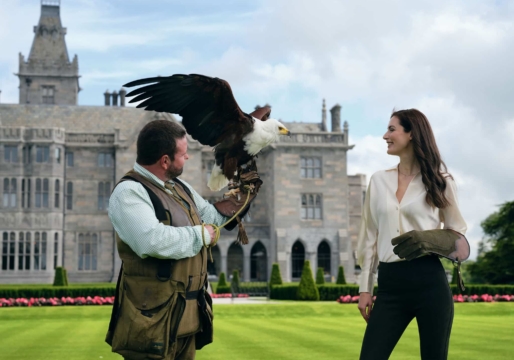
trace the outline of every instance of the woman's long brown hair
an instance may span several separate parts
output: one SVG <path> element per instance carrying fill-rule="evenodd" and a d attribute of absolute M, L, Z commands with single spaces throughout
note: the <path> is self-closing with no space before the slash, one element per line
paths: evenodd
<path fill-rule="evenodd" d="M 416 109 L 393 111 L 391 117 L 397 117 L 405 132 L 411 132 L 414 154 L 419 164 L 423 182 L 427 191 L 426 200 L 429 205 L 434 206 L 441 209 L 447 207 L 449 203 L 444 194 L 447 185 L 445 177 L 452 177 L 447 172 L 447 168 L 440 155 L 431 126 L 427 118 L 423 113 Z"/>

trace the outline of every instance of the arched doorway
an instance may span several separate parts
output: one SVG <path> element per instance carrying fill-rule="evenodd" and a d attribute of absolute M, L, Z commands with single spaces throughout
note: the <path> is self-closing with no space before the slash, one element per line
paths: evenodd
<path fill-rule="evenodd" d="M 330 246 L 327 241 L 323 240 L 319 245 L 317 251 L 317 260 L 318 268 L 323 268 L 324 274 L 326 276 L 331 276 L 331 259 Z"/>
<path fill-rule="evenodd" d="M 213 262 L 211 262 L 208 258 L 207 265 L 207 270 L 209 275 L 214 275 L 219 276 L 220 271 L 221 267 L 221 256 L 220 251 L 218 246 L 216 246 L 211 249 Z"/>
<path fill-rule="evenodd" d="M 292 251 L 291 259 L 292 267 L 292 278 L 295 279 L 299 279 L 301 276 L 304 263 L 305 259 L 305 250 L 303 244 L 298 240 L 293 244 Z"/>
<path fill-rule="evenodd" d="M 266 249 L 263 244 L 258 240 L 253 246 L 251 250 L 251 281 L 267 281 L 267 254 Z"/>
<path fill-rule="evenodd" d="M 227 261 L 227 279 L 231 279 L 234 270 L 239 270 L 239 275 L 240 281 L 244 280 L 243 267 L 243 250 L 241 244 L 234 243 L 228 248 Z"/>

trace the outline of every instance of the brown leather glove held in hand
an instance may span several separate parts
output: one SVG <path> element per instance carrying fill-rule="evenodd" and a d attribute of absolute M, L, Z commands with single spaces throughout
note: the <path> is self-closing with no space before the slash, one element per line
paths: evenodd
<path fill-rule="evenodd" d="M 393 252 L 400 257 L 410 261 L 424 254 L 433 253 L 448 258 L 451 253 L 455 252 L 456 248 L 456 242 L 460 237 L 458 234 L 450 230 L 442 229 L 433 229 L 435 230 L 417 231 L 413 230 L 392 239 L 391 243 L 394 247 Z"/>

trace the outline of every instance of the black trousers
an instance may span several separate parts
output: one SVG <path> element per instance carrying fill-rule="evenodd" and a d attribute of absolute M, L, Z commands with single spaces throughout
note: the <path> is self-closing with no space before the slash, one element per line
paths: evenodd
<path fill-rule="evenodd" d="M 417 320 L 420 340 L 421 360 L 447 360 L 449 342 L 454 312 L 453 297 L 442 265 L 436 256 L 425 256 L 414 260 L 379 264 L 377 297 L 368 322 L 362 346 L 360 360 L 375 360 L 388 359 L 401 336 L 413 318 Z"/>

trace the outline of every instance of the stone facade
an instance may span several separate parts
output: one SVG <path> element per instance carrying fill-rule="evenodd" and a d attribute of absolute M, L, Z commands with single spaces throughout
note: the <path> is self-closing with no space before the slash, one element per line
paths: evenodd
<path fill-rule="evenodd" d="M 78 80 L 75 87 L 69 87 L 71 77 L 68 67 L 40 68 L 39 79 L 54 79 L 55 94 L 64 93 L 68 95 L 53 97 L 55 104 L 42 104 L 37 93 L 23 93 L 23 85 L 28 72 L 23 61 L 20 65 L 20 104 L 0 105 L 0 237 L 2 243 L 0 262 L 0 283 L 51 283 L 55 266 L 65 266 L 71 282 L 115 282 L 121 264 L 116 250 L 113 230 L 107 215 L 108 198 L 114 184 L 134 165 L 137 133 L 147 122 L 157 119 L 176 121 L 171 114 L 148 112 L 133 108 L 109 106 L 77 106 Z M 234 244 L 236 233 L 224 231 L 217 247 L 213 249 L 214 263 L 208 265 L 212 276 L 239 270 L 244 281 L 267 281 L 273 261 L 278 262 L 285 282 L 297 280 L 304 259 L 310 260 L 313 271 L 318 267 L 324 267 L 327 281 L 336 276 L 338 265 L 344 265 L 348 282 L 354 280 L 356 238 L 358 233 L 365 181 L 364 175 L 347 176 L 347 152 L 354 146 L 348 144 L 348 125 L 346 121 L 341 132 L 339 104 L 332 109 L 332 133 L 326 127 L 326 109 L 324 103 L 320 123 L 284 123 L 292 133 L 292 137 L 282 137 L 279 143 L 267 148 L 259 155 L 257 163 L 264 185 L 253 204 L 245 225 L 250 241 L 247 246 Z M 214 159 L 212 149 L 189 139 L 189 158 L 182 177 L 210 202 L 223 196 L 208 190 L 207 183 Z M 63 57 L 64 33 L 61 28 L 54 36 L 63 43 L 59 46 L 42 41 L 43 47 L 35 46 L 42 32 L 37 30 L 31 53 L 67 60 L 67 52 Z M 40 26 L 48 20 L 42 19 L 50 13 L 54 26 L 60 25 L 58 6 L 43 3 Z"/>

